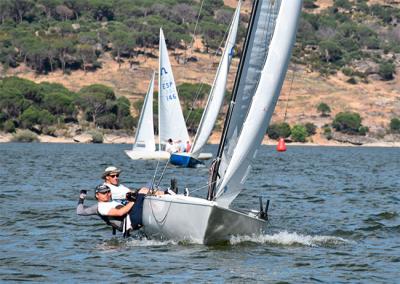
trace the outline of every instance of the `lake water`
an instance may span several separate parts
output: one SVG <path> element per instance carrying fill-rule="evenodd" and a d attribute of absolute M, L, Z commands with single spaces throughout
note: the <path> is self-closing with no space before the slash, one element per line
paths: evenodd
<path fill-rule="evenodd" d="M 230 244 L 217 246 L 149 240 L 134 236 L 128 239 L 112 236 L 111 231 L 98 217 L 78 217 L 75 212 L 80 189 L 89 189 L 86 205 L 94 204 L 93 188 L 101 182 L 100 176 L 106 166 L 115 165 L 123 169 L 121 182 L 133 188 L 141 187 L 152 179 L 157 162 L 132 161 L 123 152 L 130 145 L 26 144 L 0 143 L 0 175 L 1 229 L 0 282 L 26 281 L 60 283 L 116 282 L 235 283 L 400 283 L 400 149 L 392 148 L 289 147 L 286 153 L 277 153 L 273 147 L 262 146 L 247 185 L 247 190 L 235 200 L 234 207 L 258 208 L 258 195 L 271 200 L 268 232 L 263 236 L 232 238 Z M 189 187 L 193 195 L 206 196 L 206 189 L 195 190 L 206 184 L 208 169 L 181 169 L 171 167 L 166 169 L 162 185 L 168 185 L 171 177 L 177 177 L 179 188 Z M 208 150 L 215 152 L 217 147 L 210 146 Z"/>

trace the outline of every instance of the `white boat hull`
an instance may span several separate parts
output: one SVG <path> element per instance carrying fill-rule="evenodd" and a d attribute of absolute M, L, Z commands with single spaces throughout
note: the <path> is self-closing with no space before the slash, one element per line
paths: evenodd
<path fill-rule="evenodd" d="M 198 157 L 196 157 L 197 159 L 202 160 L 207 160 L 212 158 L 213 157 L 212 153 L 200 153 Z"/>
<path fill-rule="evenodd" d="M 162 239 L 168 239 L 178 241 L 188 241 L 203 244 L 213 244 L 228 241 L 233 236 L 258 234 L 264 231 L 266 223 L 264 220 L 230 209 L 219 207 L 217 203 L 203 199 L 181 195 L 164 195 L 162 196 L 147 196 L 144 201 L 143 212 L 143 219 L 144 231 L 147 236 L 151 238 Z"/>
<path fill-rule="evenodd" d="M 166 151 L 145 151 L 125 150 L 125 153 L 133 160 L 168 160 L 170 157 L 170 153 Z"/>
<path fill-rule="evenodd" d="M 169 152 L 165 151 L 154 151 L 136 150 L 138 151 L 132 150 L 125 150 L 125 153 L 133 160 L 167 160 L 169 159 L 171 155 Z M 212 153 L 200 153 L 200 154 L 198 158 L 200 160 L 207 160 L 211 158 L 212 158 Z"/>

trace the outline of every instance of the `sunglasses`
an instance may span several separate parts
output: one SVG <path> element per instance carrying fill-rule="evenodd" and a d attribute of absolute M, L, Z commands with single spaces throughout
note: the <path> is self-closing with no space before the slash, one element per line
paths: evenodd
<path fill-rule="evenodd" d="M 115 174 L 117 175 L 110 175 L 108 176 L 112 178 L 119 177 L 119 174 Z"/>
<path fill-rule="evenodd" d="M 109 189 L 108 191 L 102 192 L 98 192 L 101 194 L 107 194 L 111 192 Z"/>

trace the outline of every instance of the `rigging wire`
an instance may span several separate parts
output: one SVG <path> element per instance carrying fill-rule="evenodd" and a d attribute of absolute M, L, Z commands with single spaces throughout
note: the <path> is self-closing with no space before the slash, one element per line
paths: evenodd
<path fill-rule="evenodd" d="M 226 39 L 230 29 L 230 25 L 228 25 L 220 42 L 217 49 L 215 51 L 213 55 L 213 59 L 211 64 L 206 68 L 205 73 L 207 74 L 213 69 L 213 65 L 218 61 L 214 61 L 217 57 L 218 51 L 221 50 L 224 43 Z M 189 120 L 192 113 L 193 112 L 195 103 L 198 101 L 201 91 L 205 85 L 205 81 L 204 76 L 197 89 L 196 94 L 186 118 L 186 124 L 188 125 Z M 194 119 L 192 123 L 193 125 L 194 121 Z"/>
<path fill-rule="evenodd" d="M 294 79 L 297 72 L 297 66 L 298 65 L 294 64 L 291 81 L 288 94 L 287 97 L 285 109 L 284 118 L 284 122 L 286 122 L 287 116 L 288 106 L 289 102 L 289 98 L 292 92 Z"/>

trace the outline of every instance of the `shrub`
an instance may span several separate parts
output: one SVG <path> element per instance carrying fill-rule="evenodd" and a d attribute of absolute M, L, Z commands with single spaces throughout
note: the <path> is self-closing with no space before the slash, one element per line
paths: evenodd
<path fill-rule="evenodd" d="M 368 131 L 369 133 L 369 128 L 365 126 L 360 126 L 360 128 L 358 130 L 358 134 L 364 136 L 365 136 Z"/>
<path fill-rule="evenodd" d="M 14 134 L 12 140 L 14 142 L 34 142 L 39 141 L 37 134 L 29 130 L 21 130 Z"/>
<path fill-rule="evenodd" d="M 332 131 L 330 127 L 326 125 L 323 128 L 323 133 L 325 137 L 329 140 L 332 139 Z"/>
<path fill-rule="evenodd" d="M 322 116 L 324 117 L 329 116 L 329 115 L 331 111 L 330 107 L 325 103 L 321 102 L 323 103 L 320 103 L 317 107 L 317 111 L 321 113 L 321 117 Z"/>
<path fill-rule="evenodd" d="M 135 119 L 130 115 L 128 116 L 123 117 L 120 123 L 119 128 L 126 129 L 133 129 L 136 124 L 137 124 L 137 120 Z"/>
<path fill-rule="evenodd" d="M 310 122 L 306 122 L 304 126 L 305 126 L 307 132 L 307 136 L 311 136 L 316 134 L 316 129 L 317 129 L 316 125 Z"/>
<path fill-rule="evenodd" d="M 343 74 L 349 77 L 353 76 L 354 72 L 353 72 L 352 68 L 347 67 L 343 67 L 342 70 Z"/>
<path fill-rule="evenodd" d="M 290 126 L 288 123 L 284 122 L 282 123 L 276 124 L 272 124 L 268 127 L 267 134 L 269 137 L 269 138 L 273 139 L 286 138 L 290 136 L 291 132 Z"/>
<path fill-rule="evenodd" d="M 361 125 L 361 118 L 359 114 L 358 113 L 350 112 L 341 112 L 336 115 L 332 125 L 335 130 L 345 133 L 351 134 L 355 134 L 358 133 Z"/>
<path fill-rule="evenodd" d="M 350 84 L 354 84 L 353 85 L 357 84 L 357 80 L 353 77 L 352 77 L 350 78 L 346 81 L 346 82 Z"/>
<path fill-rule="evenodd" d="M 393 133 L 400 133 L 400 119 L 398 118 L 392 118 L 390 122 L 390 131 Z"/>
<path fill-rule="evenodd" d="M 113 113 L 108 113 L 108 114 L 98 117 L 96 121 L 96 125 L 101 127 L 103 128 L 114 129 L 118 128 L 117 123 L 117 116 Z"/>
<path fill-rule="evenodd" d="M 15 132 L 16 128 L 15 123 L 11 120 L 7 120 L 3 125 L 3 130 L 7 133 L 11 133 Z"/>
<path fill-rule="evenodd" d="M 103 138 L 104 140 L 103 134 L 99 131 L 94 130 L 92 131 L 87 132 L 92 136 L 92 142 L 95 143 L 101 143 L 99 144 L 103 143 Z"/>
<path fill-rule="evenodd" d="M 393 73 L 394 75 L 396 66 L 392 63 L 388 62 L 385 62 L 380 64 L 378 73 L 382 78 L 384 80 L 391 80 L 394 78 Z"/>
<path fill-rule="evenodd" d="M 291 137 L 294 142 L 304 142 L 306 141 L 307 133 L 306 127 L 302 125 L 297 124 L 296 126 L 295 124 L 291 130 Z"/>

